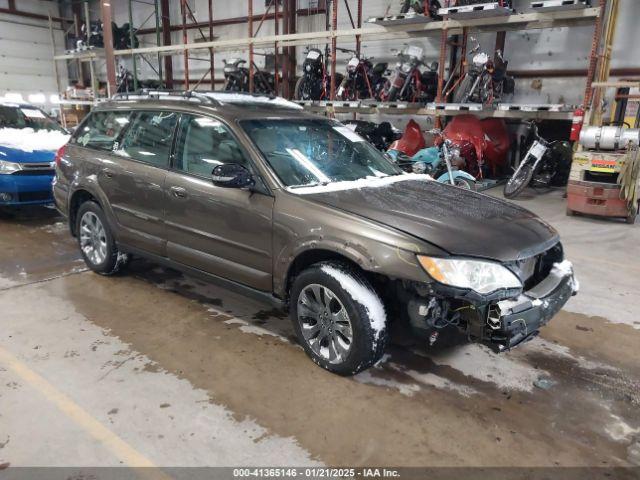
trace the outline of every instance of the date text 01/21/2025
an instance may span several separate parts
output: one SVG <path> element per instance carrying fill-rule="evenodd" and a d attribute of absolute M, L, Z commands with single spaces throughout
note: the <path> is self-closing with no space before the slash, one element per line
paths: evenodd
<path fill-rule="evenodd" d="M 365 478 L 396 478 L 400 476 L 398 470 L 383 468 L 332 468 L 314 467 L 312 468 L 238 468 L 233 470 L 233 478 L 240 478 L 325 478 L 346 479 Z"/>

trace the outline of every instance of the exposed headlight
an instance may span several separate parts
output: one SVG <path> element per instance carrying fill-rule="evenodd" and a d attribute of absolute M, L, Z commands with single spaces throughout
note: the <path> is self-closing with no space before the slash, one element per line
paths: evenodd
<path fill-rule="evenodd" d="M 427 170 L 425 162 L 414 162 L 412 166 L 412 171 L 415 173 L 419 174 L 423 174 Z"/>
<path fill-rule="evenodd" d="M 446 259 L 418 255 L 418 260 L 427 273 L 435 280 L 441 283 L 459 288 L 470 289 L 482 294 L 488 294 L 501 289 L 507 289 L 522 288 L 522 284 L 516 275 L 504 266 L 494 262 L 458 259 Z"/>
<path fill-rule="evenodd" d="M 0 174 L 11 174 L 17 171 L 21 170 L 21 166 L 18 163 L 1 160 L 0 161 Z"/>
<path fill-rule="evenodd" d="M 401 66 L 401 70 L 405 73 L 409 73 L 411 71 L 412 67 L 411 65 L 407 63 L 403 63 Z"/>

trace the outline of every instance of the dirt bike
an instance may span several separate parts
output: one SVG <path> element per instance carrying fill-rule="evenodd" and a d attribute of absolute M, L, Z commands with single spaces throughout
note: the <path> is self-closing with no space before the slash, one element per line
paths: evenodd
<path fill-rule="evenodd" d="M 445 99 L 454 90 L 454 103 L 479 103 L 489 105 L 501 99 L 504 94 L 512 94 L 516 86 L 513 77 L 507 75 L 508 61 L 505 61 L 500 50 L 495 52 L 495 59 L 491 59 L 488 54 L 480 50 L 480 45 L 476 39 L 471 36 L 471 40 L 477 45 L 468 53 L 472 60 L 466 72 L 449 88 L 449 80 L 445 89 Z"/>
<path fill-rule="evenodd" d="M 529 125 L 529 133 L 530 147 L 504 188 L 504 197 L 509 198 L 515 198 L 529 185 L 534 187 L 566 186 L 571 166 L 572 156 L 572 148 L 570 143 L 566 141 L 547 141 L 539 135 L 537 125 L 532 121 Z"/>
<path fill-rule="evenodd" d="M 308 48 L 305 53 L 305 59 L 303 63 L 303 73 L 296 83 L 294 95 L 296 100 L 324 100 L 329 98 L 331 86 L 331 77 L 327 72 L 324 55 L 319 49 L 313 48 Z M 342 83 L 343 77 L 340 73 L 336 73 L 336 87 Z"/>
<path fill-rule="evenodd" d="M 390 79 L 386 82 L 385 87 L 380 91 L 379 99 L 383 101 L 429 102 L 434 100 L 437 94 L 438 76 L 438 63 L 434 62 L 429 66 L 427 71 L 423 72 L 419 68 L 426 65 L 423 60 L 423 50 L 420 46 L 411 45 L 396 53 L 400 60 L 396 65 L 395 71 Z"/>
<path fill-rule="evenodd" d="M 347 72 L 339 86 L 336 93 L 337 98 L 343 100 L 353 100 L 371 98 L 377 98 L 381 90 L 383 89 L 386 82 L 384 75 L 387 70 L 388 63 L 372 63 L 373 57 L 369 58 L 362 56 L 358 57 L 354 50 L 340 49 L 344 52 L 354 53 L 347 65 Z"/>
<path fill-rule="evenodd" d="M 427 15 L 434 19 L 438 19 L 439 18 L 437 14 L 438 10 L 441 8 L 441 4 L 439 0 L 401 0 L 401 6 L 400 13 L 404 14 L 408 13 L 412 11 L 416 13 L 421 14 Z"/>

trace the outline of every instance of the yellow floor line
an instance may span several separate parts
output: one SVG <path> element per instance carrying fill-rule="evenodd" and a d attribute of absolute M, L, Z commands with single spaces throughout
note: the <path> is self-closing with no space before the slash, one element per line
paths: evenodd
<path fill-rule="evenodd" d="M 39 392 L 75 423 L 114 454 L 126 466 L 134 468 L 147 467 L 136 472 L 145 477 L 160 480 L 170 480 L 171 478 L 163 472 L 149 459 L 132 447 L 97 420 L 63 393 L 58 390 L 44 378 L 35 372 L 8 351 L 0 348 L 0 363 L 3 363 L 24 381 Z"/>

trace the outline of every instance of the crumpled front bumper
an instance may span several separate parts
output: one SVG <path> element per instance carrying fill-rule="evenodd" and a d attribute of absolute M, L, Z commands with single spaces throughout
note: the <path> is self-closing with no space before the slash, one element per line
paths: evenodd
<path fill-rule="evenodd" d="M 503 351 L 514 347 L 534 337 L 542 326 L 546 324 L 564 306 L 571 296 L 577 294 L 579 288 L 571 264 L 565 261 L 553 268 L 548 276 L 541 282 L 530 290 L 523 293 L 516 299 L 499 301 L 489 307 L 487 318 L 487 327 L 485 331 L 485 339 L 489 345 L 497 351 Z"/>

